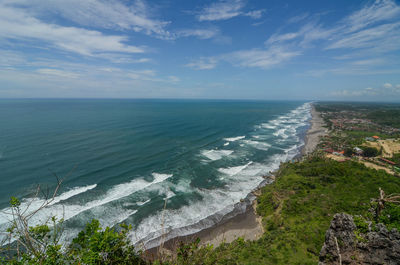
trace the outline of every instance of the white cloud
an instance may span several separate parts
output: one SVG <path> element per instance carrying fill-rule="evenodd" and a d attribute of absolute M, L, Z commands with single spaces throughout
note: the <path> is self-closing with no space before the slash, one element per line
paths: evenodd
<path fill-rule="evenodd" d="M 110 61 L 111 62 L 119 64 L 134 64 L 147 63 L 151 61 L 151 59 L 147 58 L 133 58 L 131 57 L 133 56 L 119 53 L 99 53 L 95 55 L 97 56 L 96 57 L 105 59 Z"/>
<path fill-rule="evenodd" d="M 81 76 L 77 73 L 55 69 L 44 68 L 42 69 L 37 69 L 36 72 L 37 72 L 44 75 L 57 77 L 72 78 L 77 78 Z"/>
<path fill-rule="evenodd" d="M 175 83 L 180 82 L 180 78 L 176 76 L 168 76 L 168 79 L 173 83 Z"/>
<path fill-rule="evenodd" d="M 393 87 L 390 83 L 387 83 L 382 86 L 377 88 L 369 87 L 363 89 L 347 90 L 340 90 L 332 92 L 331 95 L 335 97 L 346 98 L 369 99 L 375 100 L 377 96 L 391 100 L 394 98 L 392 97 L 398 98 L 400 95 L 400 87 L 398 88 Z"/>
<path fill-rule="evenodd" d="M 278 42 L 282 42 L 295 39 L 296 38 L 299 36 L 299 33 L 295 32 L 290 32 L 292 33 L 278 34 L 273 34 L 266 42 L 266 44 L 272 44 Z"/>
<path fill-rule="evenodd" d="M 209 39 L 215 37 L 219 34 L 219 30 L 216 28 L 212 28 L 208 29 L 186 29 L 178 31 L 176 34 L 177 37 L 192 37 L 190 36 L 196 37 L 200 39 Z"/>
<path fill-rule="evenodd" d="M 362 30 L 361 31 L 345 35 L 346 34 L 341 34 L 334 42 L 327 47 L 327 49 L 344 49 L 351 48 L 356 49 L 367 48 L 372 49 L 379 52 L 386 52 L 399 49 L 400 45 L 400 23 L 391 23 L 389 24 L 385 24 L 370 28 Z"/>
<path fill-rule="evenodd" d="M 308 16 L 309 18 L 309 14 L 308 13 L 304 13 L 293 17 L 288 20 L 289 25 L 291 23 L 297 23 L 307 18 Z"/>
<path fill-rule="evenodd" d="M 369 59 L 357 60 L 350 63 L 354 65 L 358 65 L 363 66 L 361 65 L 370 66 L 380 65 L 386 62 L 381 58 L 375 58 L 373 59 Z"/>
<path fill-rule="evenodd" d="M 82 29 L 82 28 L 60 26 L 55 24 L 47 24 L 31 16 L 21 9 L 4 6 L 0 6 L 0 38 L 5 40 L 10 39 L 16 40 L 40 41 L 44 42 L 48 45 L 64 50 L 84 55 L 92 56 L 100 52 L 142 53 L 144 52 L 144 48 L 125 44 L 128 39 L 124 36 L 110 35 L 106 35 L 98 31 Z"/>
<path fill-rule="evenodd" d="M 372 72 L 368 70 L 389 61 L 384 55 L 395 50 L 400 50 L 400 6 L 395 1 L 389 0 L 376 0 L 375 2 L 366 5 L 359 10 L 351 14 L 340 20 L 331 27 L 325 26 L 315 18 L 307 19 L 312 21 L 302 25 L 297 31 L 276 33 L 271 35 L 264 44 L 268 47 L 271 46 L 283 45 L 289 47 L 293 50 L 299 49 L 304 53 L 308 49 L 316 47 L 322 47 L 322 52 L 329 50 L 337 50 L 337 53 L 344 51 L 348 54 L 345 56 L 335 55 L 335 59 L 359 59 L 345 65 L 326 70 L 317 69 L 311 72 L 319 74 L 329 72 L 346 74 L 349 72 L 359 74 L 363 72 Z M 307 18 L 307 14 L 299 17 L 295 17 L 294 21 L 301 21 Z M 380 56 L 380 59 L 369 59 L 370 55 Z M 379 69 L 380 72 L 387 72 L 387 70 Z M 349 68 L 355 65 L 359 68 Z"/>
<path fill-rule="evenodd" d="M 250 17 L 254 19 L 260 19 L 265 11 L 264 9 L 260 10 L 256 10 L 250 11 L 246 13 L 244 13 L 244 16 L 246 16 Z"/>
<path fill-rule="evenodd" d="M 51 14 L 55 14 L 80 25 L 93 28 L 102 28 L 120 30 L 131 30 L 167 39 L 171 37 L 169 32 L 164 28 L 170 23 L 168 22 L 151 18 L 151 11 L 147 4 L 142 0 L 137 0 L 128 2 L 119 0 L 92 0 L 88 1 L 74 0 L 14 0 L 9 2 L 27 8 L 32 11 L 38 16 Z"/>
<path fill-rule="evenodd" d="M 239 51 L 225 55 L 224 58 L 227 60 L 244 67 L 256 67 L 266 69 L 276 65 L 278 65 L 292 58 L 301 54 L 300 52 L 287 49 L 281 46 L 273 46 L 266 49 L 259 49 L 245 50 Z"/>
<path fill-rule="evenodd" d="M 205 7 L 197 17 L 199 21 L 206 21 L 225 20 L 238 16 L 241 14 L 241 9 L 245 6 L 243 1 L 242 0 L 238 0 L 228 1 L 224 0 L 226 1 L 222 1 L 216 2 L 207 7 Z"/>
<path fill-rule="evenodd" d="M 245 6 L 245 0 L 221 0 L 212 4 L 204 8 L 200 12 L 197 16 L 198 21 L 210 21 L 227 20 L 241 15 L 250 17 L 254 19 L 258 19 L 262 17 L 262 15 L 266 10 L 255 10 L 244 12 L 243 9 Z"/>
<path fill-rule="evenodd" d="M 394 1 L 390 0 L 376 0 L 373 4 L 364 6 L 365 7 L 349 16 L 343 21 L 347 26 L 346 32 L 354 32 L 378 22 L 386 21 L 396 17 L 396 16 L 400 15 L 400 8 Z"/>
<path fill-rule="evenodd" d="M 186 65 L 188 67 L 198 70 L 209 70 L 215 68 L 218 62 L 219 61 L 215 58 L 209 57 L 201 57 L 197 60 L 193 61 Z"/>
<path fill-rule="evenodd" d="M 0 87 L 0 97 L 48 97 L 55 98 L 60 97 L 111 98 L 155 98 L 164 97 L 168 98 L 185 97 L 193 97 L 190 90 L 183 88 L 183 90 L 179 88 L 177 82 L 169 77 L 157 77 L 153 75 L 158 73 L 144 70 L 133 70 L 129 71 L 117 68 L 101 69 L 82 64 L 77 64 L 73 66 L 82 75 L 78 78 L 73 78 L 66 76 L 54 76 L 40 73 L 36 71 L 24 70 L 8 70 L 0 71 L 0 79 L 9 85 Z M 62 71 L 68 71 L 70 70 L 56 69 Z M 28 91 L 25 87 L 29 87 Z"/>
<path fill-rule="evenodd" d="M 385 83 L 383 86 L 385 87 L 383 88 L 392 88 L 393 86 L 393 85 L 389 83 Z"/>

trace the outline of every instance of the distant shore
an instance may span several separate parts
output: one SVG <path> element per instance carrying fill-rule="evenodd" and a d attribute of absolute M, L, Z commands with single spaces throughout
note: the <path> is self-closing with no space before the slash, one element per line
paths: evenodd
<path fill-rule="evenodd" d="M 229 243 L 240 237 L 246 240 L 256 240 L 261 237 L 264 232 L 262 222 L 262 218 L 256 214 L 257 199 L 254 199 L 252 203 L 248 204 L 245 211 L 227 220 L 218 223 L 211 227 L 187 236 L 177 237 L 166 241 L 163 245 L 163 251 L 171 253 L 177 248 L 179 243 L 182 242 L 188 243 L 193 241 L 197 238 L 200 238 L 200 244 L 203 245 L 211 244 L 215 247 L 223 243 Z M 310 125 L 305 137 L 305 144 L 301 151 L 301 156 L 308 154 L 315 149 L 319 141 L 320 137 L 327 133 L 327 129 L 323 127 L 324 125 L 324 121 L 312 105 Z M 147 255 L 155 257 L 160 247 L 158 247 L 147 250 Z M 256 197 L 259 194 L 261 187 L 252 192 Z M 270 177 L 274 179 L 274 175 Z"/>
<path fill-rule="evenodd" d="M 320 114 L 316 111 L 314 106 L 312 105 L 311 113 L 312 117 L 310 121 L 311 125 L 305 136 L 305 144 L 303 148 L 302 147 L 301 155 L 306 155 L 314 151 L 316 148 L 320 140 L 320 138 L 328 133 L 328 129 L 324 127 L 325 123 L 322 118 Z"/>

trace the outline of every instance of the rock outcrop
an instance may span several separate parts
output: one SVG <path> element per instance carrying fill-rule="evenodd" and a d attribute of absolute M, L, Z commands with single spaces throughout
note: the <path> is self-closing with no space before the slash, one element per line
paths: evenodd
<path fill-rule="evenodd" d="M 357 228 L 351 215 L 341 213 L 335 215 L 325 236 L 325 242 L 320 253 L 320 260 L 319 265 L 342 264 L 381 264 L 396 265 L 400 264 L 400 233 L 395 229 L 388 231 L 384 224 L 380 224 L 376 225 L 375 229 L 370 229 L 370 231 L 362 235 L 362 239 L 356 237 L 356 233 Z"/>

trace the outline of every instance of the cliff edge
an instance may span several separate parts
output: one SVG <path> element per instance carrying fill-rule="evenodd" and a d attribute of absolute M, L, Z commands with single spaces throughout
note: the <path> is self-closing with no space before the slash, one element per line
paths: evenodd
<path fill-rule="evenodd" d="M 354 221 L 353 216 L 343 213 L 335 215 L 325 236 L 325 242 L 321 250 L 319 260 L 319 265 L 342 264 L 386 264 L 391 265 L 400 264 L 400 233 L 395 229 L 388 231 L 385 225 L 377 224 L 373 229 L 370 224 L 366 233 L 360 234 Z"/>

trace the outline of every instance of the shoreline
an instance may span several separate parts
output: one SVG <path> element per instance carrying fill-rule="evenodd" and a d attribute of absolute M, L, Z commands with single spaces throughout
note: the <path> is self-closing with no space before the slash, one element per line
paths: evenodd
<path fill-rule="evenodd" d="M 253 191 L 249 194 L 254 197 L 250 202 L 245 205 L 246 209 L 241 213 L 239 213 L 232 217 L 221 221 L 210 227 L 189 235 L 176 237 L 168 240 L 156 247 L 151 248 L 145 251 L 145 256 L 150 259 L 156 259 L 161 252 L 161 255 L 173 255 L 181 242 L 188 243 L 192 242 L 198 238 L 200 239 L 200 245 L 202 246 L 210 244 L 216 247 L 223 243 L 230 243 L 240 237 L 246 240 L 258 240 L 264 233 L 264 228 L 262 224 L 262 217 L 259 216 L 256 211 L 257 203 L 257 198 L 261 191 L 261 188 L 274 180 L 275 176 L 273 175 L 268 177 L 272 181 L 264 181 Z M 319 142 L 320 137 L 327 134 L 327 129 L 323 127 L 324 121 L 311 103 L 311 113 L 310 126 L 305 134 L 304 145 L 301 149 L 299 155 L 300 158 L 312 152 L 316 147 Z"/>
<path fill-rule="evenodd" d="M 328 129 L 324 127 L 325 123 L 321 116 L 315 109 L 314 105 L 312 105 L 311 111 L 311 115 L 312 117 L 310 121 L 310 127 L 307 132 L 305 136 L 305 143 L 301 151 L 300 157 L 301 156 L 302 157 L 309 154 L 315 150 L 319 142 L 321 137 L 328 134 Z"/>

